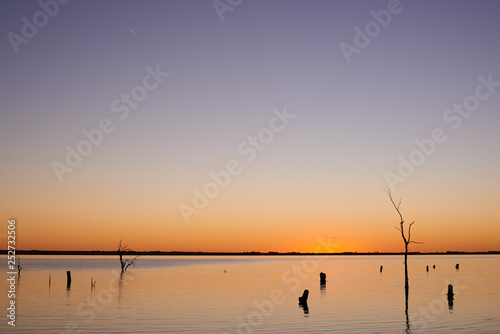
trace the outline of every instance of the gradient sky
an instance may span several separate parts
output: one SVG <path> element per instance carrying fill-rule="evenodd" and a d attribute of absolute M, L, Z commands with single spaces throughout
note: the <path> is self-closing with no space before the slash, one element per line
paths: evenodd
<path fill-rule="evenodd" d="M 433 130 L 441 127 L 446 137 L 413 173 L 393 187 L 393 197 L 404 199 L 401 208 L 406 222 L 416 221 L 411 236 L 424 244 L 410 246 L 415 251 L 478 251 L 499 250 L 500 230 L 500 86 L 459 124 L 444 120 L 445 112 L 474 94 L 481 76 L 500 83 L 500 1 L 401 1 L 398 12 L 348 63 L 339 45 L 343 42 L 354 45 L 356 31 L 375 19 L 369 12 L 387 10 L 389 1 L 244 1 L 219 17 L 212 1 L 72 1 L 59 7 L 59 11 L 15 52 L 8 37 L 10 32 L 22 36 L 23 16 L 31 23 L 41 8 L 36 1 L 0 1 L 1 61 L 0 137 L 1 169 L 0 215 L 4 232 L 0 231 L 1 244 L 4 248 L 8 218 L 17 218 L 17 248 L 55 250 L 113 250 L 121 237 L 133 250 L 234 251 L 314 251 L 319 239 L 331 240 L 335 251 L 402 251 L 403 243 L 395 227 L 400 222 L 383 189 L 387 184 L 385 172 L 397 173 L 400 155 L 407 159 L 416 148 L 415 140 L 429 139 Z M 240 163 L 241 172 L 187 224 L 180 211 L 179 204 L 193 206 L 194 188 L 202 189 L 211 179 L 208 173 L 223 170 L 231 159 Z M 107 117 L 115 127 L 71 173 L 65 173 L 60 183 L 52 167 L 53 162 L 65 163 L 66 145 L 74 148 L 85 138 L 81 131 L 94 129 Z M 111 109 L 112 102 L 141 85 L 149 67 L 157 67 L 170 74 L 123 120 Z M 297 116 L 249 163 L 237 147 L 268 126 L 277 109 Z"/>

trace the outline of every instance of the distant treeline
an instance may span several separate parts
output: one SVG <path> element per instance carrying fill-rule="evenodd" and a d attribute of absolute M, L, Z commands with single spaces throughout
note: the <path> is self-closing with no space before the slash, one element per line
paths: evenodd
<path fill-rule="evenodd" d="M 372 255 L 376 256 L 385 255 L 402 255 L 405 253 L 393 252 L 369 252 L 365 253 L 361 252 L 324 253 L 312 253 L 290 252 L 283 253 L 271 251 L 266 253 L 267 252 L 205 252 L 161 251 L 128 251 L 123 254 L 132 255 L 191 255 L 224 256 L 240 256 L 251 255 L 274 256 L 278 255 L 282 256 L 299 255 L 307 256 L 314 255 L 325 256 L 352 255 L 356 256 L 365 255 Z M 118 255 L 117 251 L 101 251 L 97 250 L 89 251 L 59 251 L 37 250 L 16 250 L 16 255 Z M 496 254 L 500 254 L 500 251 L 476 252 L 446 251 L 448 252 L 409 252 L 408 255 L 473 255 Z M 7 254 L 7 250 L 0 250 L 0 254 Z"/>

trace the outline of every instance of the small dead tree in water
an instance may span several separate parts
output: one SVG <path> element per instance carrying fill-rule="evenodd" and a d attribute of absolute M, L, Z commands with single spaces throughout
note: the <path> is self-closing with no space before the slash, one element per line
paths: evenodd
<path fill-rule="evenodd" d="M 408 271 L 407 265 L 408 247 L 409 243 L 422 243 L 420 242 L 416 242 L 411 240 L 411 228 L 415 221 L 409 224 L 408 227 L 407 234 L 405 234 L 404 227 L 404 220 L 401 213 L 399 208 L 401 203 L 401 198 L 398 204 L 396 205 L 392 197 L 392 195 L 389 189 L 385 190 L 388 195 L 390 200 L 398 214 L 400 218 L 400 227 L 394 227 L 400 232 L 405 245 L 404 263 L 405 269 L 405 288 L 406 295 L 407 297 L 409 288 Z"/>
<path fill-rule="evenodd" d="M 122 245 L 122 240 L 121 238 L 117 247 L 117 252 L 119 256 L 120 260 L 121 268 L 121 272 L 125 272 L 130 265 L 134 265 L 135 267 L 135 260 L 136 260 L 138 256 L 134 257 L 132 260 L 128 259 L 123 260 L 123 254 L 129 251 L 131 251 L 128 247 L 128 245 Z"/>
<path fill-rule="evenodd" d="M 17 260 L 18 265 L 17 263 L 18 276 L 20 276 L 21 272 L 24 268 L 21 266 L 20 261 L 21 263 L 20 259 L 21 260 L 19 256 L 17 259 L 18 261 Z"/>

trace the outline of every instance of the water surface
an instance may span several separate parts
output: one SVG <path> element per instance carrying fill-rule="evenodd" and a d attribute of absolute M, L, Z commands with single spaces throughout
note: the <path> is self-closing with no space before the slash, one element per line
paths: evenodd
<path fill-rule="evenodd" d="M 7 326 L 8 286 L 5 279 L 1 284 L 3 312 L 0 331 L 8 333 L 120 333 L 422 333 L 500 333 L 500 256 L 493 255 L 411 256 L 409 260 L 410 290 L 408 309 L 408 323 L 405 311 L 403 256 L 219 256 L 143 256 L 138 258 L 137 263 L 121 276 L 118 256 L 22 256 L 23 271 L 16 287 L 16 327 Z M 305 288 L 309 290 L 308 311 L 299 306 L 297 300 Z M 447 304 L 446 293 L 448 284 L 454 284 L 455 296 L 452 308 Z M 319 272 L 327 273 L 327 286 L 319 286 Z M 72 282 L 70 289 L 66 287 L 66 270 L 71 270 Z M 91 278 L 96 281 L 96 289 L 90 289 Z M 455 263 L 460 263 L 460 270 L 455 269 Z M 381 264 L 385 270 L 379 272 Z"/>

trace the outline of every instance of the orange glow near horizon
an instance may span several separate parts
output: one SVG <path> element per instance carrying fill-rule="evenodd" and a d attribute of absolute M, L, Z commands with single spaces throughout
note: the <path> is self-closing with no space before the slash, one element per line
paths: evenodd
<path fill-rule="evenodd" d="M 17 217 L 17 248 L 25 250 L 115 250 L 117 242 L 121 239 L 133 250 L 142 251 L 158 250 L 163 251 L 249 252 L 253 251 L 266 252 L 401 252 L 404 248 L 400 233 L 395 228 L 398 224 L 397 217 L 385 201 L 383 208 L 377 209 L 374 204 L 371 212 L 352 212 L 348 206 L 344 212 L 339 210 L 336 217 L 322 212 L 307 215 L 299 210 L 287 217 L 278 210 L 274 212 L 268 211 L 268 220 L 261 214 L 238 216 L 237 212 L 226 212 L 227 216 L 220 217 L 214 212 L 207 212 L 205 216 L 190 224 L 185 224 L 179 217 L 171 216 L 169 222 L 154 215 L 144 215 L 138 210 L 134 213 L 130 211 L 122 215 L 103 214 L 96 218 L 86 216 L 74 217 L 70 209 L 53 214 L 21 215 Z M 447 216 L 441 212 L 431 212 L 419 216 L 412 228 L 412 239 L 424 244 L 410 244 L 410 251 L 431 252 L 460 251 L 483 251 L 498 250 L 498 237 L 500 229 L 493 219 L 473 212 L 471 216 Z M 472 218 L 490 226 L 488 230 L 466 228 Z M 377 221 L 371 217 L 378 217 Z"/>
<path fill-rule="evenodd" d="M 9 216 L 5 209 L 17 213 L 17 249 L 30 250 L 115 250 L 120 238 L 133 250 L 145 251 L 268 252 L 313 252 L 321 244 L 318 240 L 332 243 L 335 252 L 401 252 L 405 248 L 398 230 L 399 218 L 382 188 L 374 183 L 368 192 L 362 185 L 349 186 L 341 181 L 337 183 L 293 181 L 273 179 L 267 189 L 261 189 L 253 181 L 254 174 L 250 173 L 251 178 L 237 179 L 197 215 L 193 215 L 189 224 L 184 221 L 178 208 L 179 203 L 188 203 L 192 196 L 190 192 L 177 195 L 167 192 L 168 186 L 161 184 L 153 187 L 146 182 L 129 185 L 134 191 L 124 188 L 120 178 L 90 182 L 78 179 L 55 187 L 41 181 L 32 190 L 6 183 L 7 188 L 14 189 L 8 194 L 0 194 L 5 230 Z M 442 186 L 432 193 L 416 184 L 412 189 L 393 193 L 397 200 L 400 193 L 404 194 L 401 210 L 407 223 L 414 221 L 411 238 L 424 244 L 410 244 L 410 250 L 424 252 L 469 251 L 497 251 L 500 232 L 500 213 L 494 194 L 472 197 L 467 193 L 460 192 L 453 186 Z M 348 191 L 335 191 L 340 187 Z M 20 202 L 14 198 L 24 198 Z"/>

